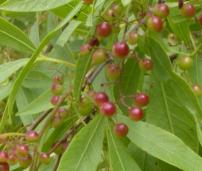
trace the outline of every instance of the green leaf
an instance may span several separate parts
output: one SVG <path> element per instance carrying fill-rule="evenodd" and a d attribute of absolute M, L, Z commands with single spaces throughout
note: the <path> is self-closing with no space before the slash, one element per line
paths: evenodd
<path fill-rule="evenodd" d="M 1 86 L 0 84 L 0 100 L 2 100 L 6 98 L 10 93 L 11 88 L 12 88 L 13 83 L 11 80 L 10 82 L 2 84 Z"/>
<path fill-rule="evenodd" d="M 127 153 L 127 149 L 118 138 L 114 136 L 110 128 L 109 128 L 107 136 L 108 140 L 108 144 L 110 160 L 111 171 L 141 171 L 141 170 L 134 160 L 130 155 L 131 154 Z"/>
<path fill-rule="evenodd" d="M 131 2 L 131 0 L 121 0 L 121 1 L 124 7 L 125 6 L 126 6 L 130 4 Z"/>
<path fill-rule="evenodd" d="M 24 12 L 32 12 L 43 11 L 53 9 L 62 6 L 71 2 L 73 0 L 58 0 L 60 1 L 52 0 L 19 0 L 8 0 L 0 6 L 0 9 L 3 10 L 7 11 Z"/>
<path fill-rule="evenodd" d="M 68 148 L 63 155 L 57 171 L 96 171 L 97 165 L 101 162 L 102 158 L 101 156 L 102 152 L 102 147 L 103 143 L 105 126 L 106 126 L 104 118 L 101 116 L 97 116 L 94 120 L 81 130 L 74 138 L 71 142 Z"/>
<path fill-rule="evenodd" d="M 25 34 L 25 33 L 21 31 L 21 30 L 14 25 L 10 23 L 4 19 L 0 17 L 0 45 L 6 46 L 5 45 L 20 51 L 25 51 L 32 52 L 35 48 L 33 44 Z"/>
<path fill-rule="evenodd" d="M 119 116 L 119 120 L 120 120 L 128 125 L 130 130 L 128 134 L 128 138 L 135 144 L 140 148 L 155 157 L 166 162 L 179 168 L 183 170 L 189 171 L 193 171 L 202 170 L 202 159 L 199 155 L 195 153 L 186 145 L 185 145 L 183 141 L 174 135 L 162 129 L 147 123 L 139 121 L 135 125 L 133 121 L 128 118 L 124 116 Z"/>

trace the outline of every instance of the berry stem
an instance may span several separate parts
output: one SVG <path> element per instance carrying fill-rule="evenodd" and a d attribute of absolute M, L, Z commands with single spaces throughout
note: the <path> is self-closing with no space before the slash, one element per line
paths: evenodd
<path fill-rule="evenodd" d="M 4 139 L 8 137 L 15 137 L 15 136 L 19 137 L 23 137 L 26 135 L 24 133 L 10 132 L 11 133 L 0 134 L 0 139 Z"/>

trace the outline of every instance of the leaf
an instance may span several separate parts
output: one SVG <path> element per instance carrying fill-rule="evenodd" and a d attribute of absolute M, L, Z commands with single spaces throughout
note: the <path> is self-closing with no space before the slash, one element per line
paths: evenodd
<path fill-rule="evenodd" d="M 118 138 L 114 136 L 110 128 L 109 128 L 107 136 L 110 160 L 111 171 L 141 171 L 141 170 L 134 160 L 130 155 L 131 154 L 127 153 L 127 149 Z"/>
<path fill-rule="evenodd" d="M 72 0 L 39 0 L 8 0 L 0 6 L 0 9 L 3 10 L 7 11 L 24 12 L 32 12 L 43 11 L 53 9 L 62 6 L 71 2 Z"/>
<path fill-rule="evenodd" d="M 131 2 L 131 0 L 121 0 L 121 1 L 124 7 L 125 6 L 126 6 L 130 4 Z"/>
<path fill-rule="evenodd" d="M 13 82 L 10 81 L 10 82 L 0 85 L 0 100 L 2 100 L 6 98 L 10 93 L 11 87 L 12 89 Z"/>
<path fill-rule="evenodd" d="M 72 34 L 81 23 L 81 22 L 76 20 L 72 20 L 69 24 L 65 29 L 58 39 L 56 43 L 58 45 L 59 45 L 63 47 L 65 44 L 69 39 Z"/>
<path fill-rule="evenodd" d="M 23 32 L 18 28 L 14 25 L 10 23 L 4 19 L 0 17 L 0 45 L 6 46 L 5 45 L 20 51 L 25 51 L 32 52 L 35 48 L 33 44 L 25 34 L 24 32 Z"/>
<path fill-rule="evenodd" d="M 147 123 L 139 121 L 135 125 L 133 121 L 128 118 L 124 116 L 119 116 L 119 120 L 120 120 L 128 125 L 130 130 L 128 134 L 128 138 L 135 144 L 140 148 L 155 157 L 166 162 L 179 168 L 183 170 L 190 171 L 197 171 L 202 170 L 202 159 L 199 155 L 195 153 L 186 145 L 185 145 L 183 141 L 174 135 L 162 129 Z"/>
<path fill-rule="evenodd" d="M 40 112 L 42 112 L 50 109 L 54 107 L 53 106 L 50 102 L 50 97 L 51 99 L 52 94 L 50 90 L 49 90 L 45 92 L 26 106 L 26 105 L 24 105 L 25 107 L 16 114 L 19 116 L 25 115 L 29 115 L 38 114 Z"/>
<path fill-rule="evenodd" d="M 101 116 L 96 116 L 96 118 L 79 132 L 74 138 L 71 142 L 68 148 L 64 153 L 61 159 L 61 161 L 57 170 L 58 171 L 96 171 L 96 169 L 98 165 L 102 158 L 101 159 L 102 148 L 104 137 L 105 121 L 103 117 Z"/>

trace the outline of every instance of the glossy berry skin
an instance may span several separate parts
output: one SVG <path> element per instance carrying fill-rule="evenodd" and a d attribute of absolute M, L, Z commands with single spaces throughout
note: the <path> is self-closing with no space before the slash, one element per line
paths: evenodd
<path fill-rule="evenodd" d="M 140 93 L 139 93 L 135 95 L 135 99 L 133 100 L 135 100 L 135 104 L 138 106 L 142 107 L 148 105 L 149 101 L 149 97 L 146 93 L 142 92 Z"/>
<path fill-rule="evenodd" d="M 143 111 L 140 107 L 132 107 L 134 108 L 130 108 L 129 111 L 129 116 L 132 120 L 137 121 L 141 120 L 143 117 L 144 112 Z"/>
<path fill-rule="evenodd" d="M 101 105 L 101 104 L 109 101 L 108 95 L 106 93 L 102 92 L 98 92 L 94 94 L 94 100 L 97 105 Z"/>
<path fill-rule="evenodd" d="M 60 100 L 60 97 L 58 96 L 52 96 L 51 100 L 51 104 L 55 106 L 56 105 L 57 105 Z"/>
<path fill-rule="evenodd" d="M 117 58 L 124 59 L 129 53 L 129 48 L 126 42 L 116 42 L 113 46 L 112 53 L 113 51 L 114 56 L 119 57 Z"/>
<path fill-rule="evenodd" d="M 160 4 L 156 4 L 154 8 L 153 12 L 155 16 L 158 16 L 162 18 L 166 18 L 169 14 L 169 8 L 166 4 L 162 3 L 158 3 Z"/>
<path fill-rule="evenodd" d="M 25 155 L 27 156 L 22 156 L 18 157 L 18 160 L 19 164 L 22 168 L 26 168 L 29 167 L 32 162 L 32 156 L 29 154 Z"/>
<path fill-rule="evenodd" d="M 128 38 L 128 43 L 131 45 L 135 45 L 137 43 L 138 37 L 138 33 L 135 31 L 131 31 L 130 33 L 129 31 Z"/>
<path fill-rule="evenodd" d="M 83 3 L 89 5 L 93 3 L 94 0 L 82 0 L 85 2 Z"/>
<path fill-rule="evenodd" d="M 27 145 L 23 144 L 20 144 L 16 146 L 16 149 L 17 155 L 22 156 L 27 156 L 29 152 L 29 147 Z"/>
<path fill-rule="evenodd" d="M 98 39 L 96 37 L 92 38 L 89 42 L 89 45 L 92 47 L 99 46 L 99 44 L 100 44 Z"/>
<path fill-rule="evenodd" d="M 161 18 L 157 16 L 150 16 L 148 19 L 147 24 L 148 28 L 153 31 L 157 32 L 161 32 L 163 28 L 163 22 Z"/>
<path fill-rule="evenodd" d="M 202 24 L 202 14 L 200 14 L 199 18 L 198 16 L 198 20 L 200 24 L 201 26 Z"/>
<path fill-rule="evenodd" d="M 151 71 L 153 68 L 153 63 L 151 59 L 148 59 L 147 58 L 140 60 L 139 63 L 140 68 L 145 71 Z"/>
<path fill-rule="evenodd" d="M 122 123 L 117 123 L 114 127 L 114 131 L 116 136 L 119 137 L 125 137 L 128 133 L 128 126 L 126 124 Z"/>
<path fill-rule="evenodd" d="M 62 85 L 57 83 L 53 83 L 51 88 L 52 94 L 58 96 L 56 95 L 61 95 L 63 91 L 63 86 Z"/>
<path fill-rule="evenodd" d="M 33 131 L 31 130 L 27 132 L 25 137 L 28 142 L 37 142 L 39 139 L 39 134 L 35 131 Z"/>
<path fill-rule="evenodd" d="M 193 65 L 193 59 L 191 57 L 185 56 L 186 57 L 182 57 L 178 58 L 177 63 L 180 69 L 185 70 L 186 70 L 190 69 Z"/>
<path fill-rule="evenodd" d="M 193 17 L 195 15 L 196 11 L 195 7 L 191 4 L 189 3 L 185 4 L 184 4 L 181 9 L 181 14 L 186 17 Z"/>
<path fill-rule="evenodd" d="M 111 81 L 115 81 L 116 80 L 120 77 L 121 73 L 121 69 L 120 66 L 114 63 L 111 63 L 107 65 L 106 68 L 106 74 L 107 78 Z"/>
<path fill-rule="evenodd" d="M 104 115 L 104 116 L 111 117 L 116 114 L 116 107 L 114 103 L 110 102 L 104 102 L 106 103 L 102 103 L 100 106 L 100 113 Z"/>
<path fill-rule="evenodd" d="M 85 44 L 81 46 L 80 49 L 80 54 L 81 56 L 85 56 L 85 55 L 89 54 L 92 48 L 91 45 L 87 44 Z"/>
<path fill-rule="evenodd" d="M 2 163 L 7 162 L 8 158 L 8 154 L 6 152 L 2 151 L 0 153 L 0 163 Z"/>
<path fill-rule="evenodd" d="M 5 163 L 0 163 L 0 171 L 9 171 L 9 167 L 8 163 L 4 162 Z"/>
<path fill-rule="evenodd" d="M 101 63 L 105 62 L 107 58 L 107 54 L 106 54 L 105 50 L 101 49 L 97 49 L 97 51 L 96 49 L 92 56 L 92 63 L 95 65 L 101 64 Z"/>
<path fill-rule="evenodd" d="M 60 84 L 62 85 L 64 82 L 64 77 L 62 76 L 56 75 L 58 76 L 54 76 L 52 80 L 53 83 Z"/>
<path fill-rule="evenodd" d="M 192 84 L 192 89 L 196 96 L 202 96 L 202 90 L 200 85 L 196 84 L 194 84 L 193 86 Z"/>
<path fill-rule="evenodd" d="M 41 163 L 48 164 L 49 164 L 50 160 L 50 155 L 47 153 L 40 153 L 39 158 Z"/>
<path fill-rule="evenodd" d="M 11 165 L 15 165 L 17 162 L 17 156 L 16 155 L 11 153 L 10 155 L 9 153 L 8 159 L 8 163 Z"/>
<path fill-rule="evenodd" d="M 112 30 L 112 29 L 111 25 L 107 22 L 104 22 L 100 23 L 98 26 L 97 24 L 96 30 L 96 34 L 100 37 L 107 37 L 111 34 Z"/>

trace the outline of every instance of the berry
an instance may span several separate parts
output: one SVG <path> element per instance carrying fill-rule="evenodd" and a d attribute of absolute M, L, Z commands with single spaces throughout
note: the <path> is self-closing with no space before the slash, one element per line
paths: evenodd
<path fill-rule="evenodd" d="M 98 92 L 94 94 L 94 100 L 97 105 L 101 105 L 101 104 L 109 101 L 109 99 L 106 93 L 102 92 Z"/>
<path fill-rule="evenodd" d="M 98 46 L 99 46 L 99 40 L 96 38 L 92 38 L 89 42 L 89 44 L 91 47 Z"/>
<path fill-rule="evenodd" d="M 114 19 L 118 16 L 120 15 L 121 9 L 120 5 L 118 4 L 114 4 L 116 3 L 112 4 L 113 5 L 109 8 L 111 9 L 108 9 L 104 15 L 105 18 L 110 21 Z"/>
<path fill-rule="evenodd" d="M 64 82 L 64 77 L 62 76 L 56 75 L 58 76 L 54 76 L 52 80 L 53 82 L 54 83 L 59 84 L 63 84 Z"/>
<path fill-rule="evenodd" d="M 80 52 L 81 56 L 88 55 L 86 54 L 90 53 L 92 47 L 88 44 L 85 44 L 80 47 Z"/>
<path fill-rule="evenodd" d="M 114 63 L 111 63 L 107 65 L 106 68 L 106 75 L 108 79 L 112 81 L 116 80 L 120 77 L 121 73 L 121 69 L 120 66 Z"/>
<path fill-rule="evenodd" d="M 169 14 L 169 8 L 166 4 L 162 3 L 158 3 L 160 4 L 156 4 L 153 11 L 154 15 L 162 18 L 166 18 Z"/>
<path fill-rule="evenodd" d="M 116 112 L 116 107 L 114 103 L 110 102 L 104 102 L 106 103 L 102 103 L 100 106 L 100 110 L 101 114 L 103 114 L 105 116 L 109 117 L 113 116 Z"/>
<path fill-rule="evenodd" d="M 138 33 L 135 31 L 131 31 L 130 33 L 129 31 L 128 38 L 128 42 L 131 46 L 132 45 L 136 44 L 138 37 Z"/>
<path fill-rule="evenodd" d="M 192 4 L 188 3 L 186 4 L 184 4 L 181 9 L 181 14 L 186 17 L 193 17 L 194 16 L 196 11 L 194 6 Z"/>
<path fill-rule="evenodd" d="M 105 51 L 106 50 L 101 49 L 97 49 L 93 54 L 92 56 L 92 60 L 93 64 L 97 65 L 102 63 L 107 59 L 107 55 Z"/>
<path fill-rule="evenodd" d="M 152 70 L 153 66 L 153 63 L 151 59 L 148 59 L 146 58 L 141 60 L 140 59 L 139 64 L 140 68 L 146 71 L 148 71 Z"/>
<path fill-rule="evenodd" d="M 129 111 L 129 116 L 132 120 L 137 121 L 141 120 L 143 116 L 144 112 L 143 111 L 140 107 L 132 107 L 134 108 L 130 108 Z"/>
<path fill-rule="evenodd" d="M 89 5 L 93 3 L 93 0 L 83 0 L 85 4 Z"/>
<path fill-rule="evenodd" d="M 20 166 L 23 168 L 25 168 L 29 167 L 32 162 L 32 158 L 30 154 L 25 155 L 27 156 L 22 156 L 18 157 L 18 161 Z"/>
<path fill-rule="evenodd" d="M 57 113 L 62 117 L 60 118 L 64 118 L 68 116 L 69 111 L 67 109 L 63 108 L 59 108 L 57 111 Z"/>
<path fill-rule="evenodd" d="M 138 106 L 144 106 L 148 105 L 149 101 L 149 96 L 145 93 L 142 92 L 135 95 L 135 104 Z"/>
<path fill-rule="evenodd" d="M 50 161 L 50 155 L 47 153 L 42 153 L 44 152 L 40 153 L 40 157 L 39 155 L 40 161 L 41 163 L 48 164 Z"/>
<path fill-rule="evenodd" d="M 62 85 L 57 83 L 53 83 L 51 89 L 51 90 L 54 96 L 55 95 L 61 95 L 63 91 L 63 86 Z"/>
<path fill-rule="evenodd" d="M 114 130 L 115 134 L 119 137 L 125 137 L 127 135 L 128 131 L 128 126 L 126 124 L 122 123 L 117 123 L 114 128 Z"/>
<path fill-rule="evenodd" d="M 163 27 L 163 22 L 161 18 L 157 16 L 150 16 L 147 22 L 147 25 L 150 30 L 158 32 L 162 31 Z"/>
<path fill-rule="evenodd" d="M 39 139 L 39 134 L 35 131 L 33 131 L 31 130 L 27 132 L 25 137 L 28 142 L 37 142 Z"/>
<path fill-rule="evenodd" d="M 186 57 L 182 57 L 178 58 L 177 63 L 180 69 L 185 70 L 187 70 L 191 68 L 193 64 L 193 59 L 191 57 L 185 56 Z"/>
<path fill-rule="evenodd" d="M 11 153 L 10 155 L 9 153 L 8 159 L 8 163 L 11 165 L 15 165 L 17 162 L 17 156 L 16 155 Z"/>
<path fill-rule="evenodd" d="M 129 53 L 129 48 L 126 42 L 116 42 L 113 46 L 113 51 L 112 49 L 114 56 L 121 58 L 125 58 Z"/>
<path fill-rule="evenodd" d="M 56 113 L 53 118 L 52 122 L 52 126 L 55 128 L 56 128 L 61 125 L 61 124 L 63 120 L 62 121 L 63 118 L 59 115 L 61 114 Z"/>
<path fill-rule="evenodd" d="M 0 154 L 0 163 L 2 163 L 7 162 L 8 158 L 8 154 L 5 152 L 1 151 Z"/>
<path fill-rule="evenodd" d="M 201 96 L 202 94 L 202 90 L 200 85 L 196 84 L 195 83 L 192 87 L 192 89 L 196 96 Z"/>
<path fill-rule="evenodd" d="M 100 37 L 106 37 L 110 35 L 112 31 L 112 29 L 111 25 L 107 22 L 104 22 L 100 23 L 98 26 L 97 24 L 96 31 L 97 35 Z"/>
<path fill-rule="evenodd" d="M 54 143 L 52 147 L 53 148 L 55 153 L 59 155 L 60 155 L 67 149 L 68 145 L 69 145 L 67 141 L 62 141 L 61 143 L 60 141 L 58 145 L 58 143 Z"/>
<path fill-rule="evenodd" d="M 173 46 L 177 45 L 177 37 L 174 35 L 176 34 L 170 33 L 168 35 L 168 41 L 169 45 Z"/>
<path fill-rule="evenodd" d="M 22 156 L 27 156 L 29 151 L 29 147 L 27 145 L 23 144 L 20 144 L 16 146 L 16 149 L 17 155 Z"/>
<path fill-rule="evenodd" d="M 200 14 L 200 16 L 198 18 L 199 23 L 202 25 L 202 14 Z"/>
<path fill-rule="evenodd" d="M 60 97 L 58 96 L 52 96 L 51 101 L 52 106 L 53 105 L 57 105 L 60 99 Z"/>
<path fill-rule="evenodd" d="M 0 171 L 9 171 L 9 167 L 8 163 L 2 162 L 4 163 L 0 163 Z"/>

